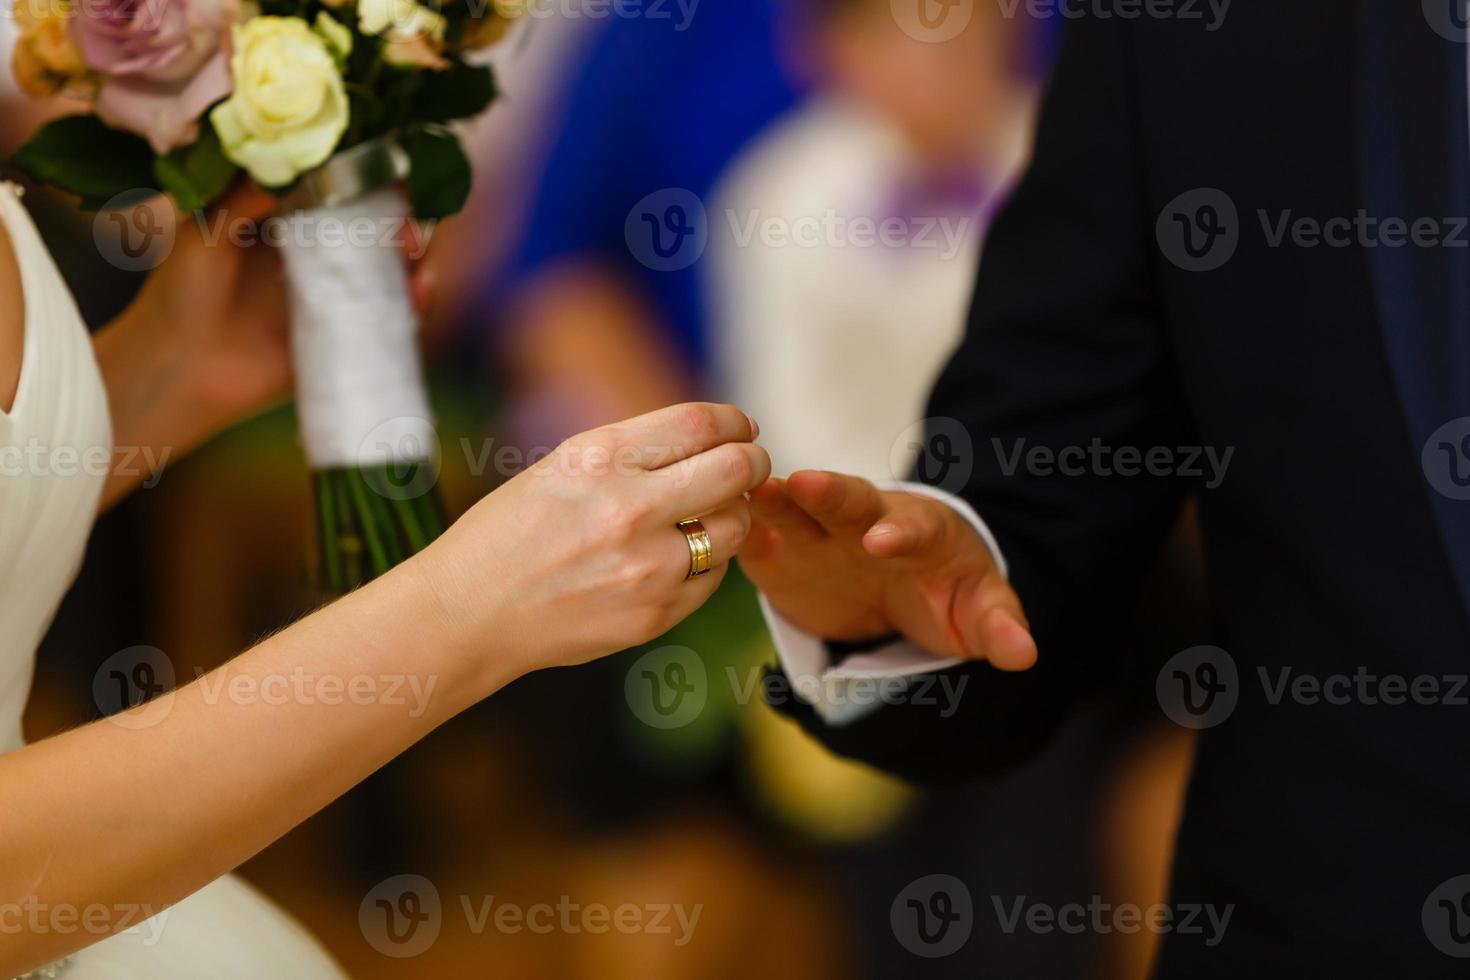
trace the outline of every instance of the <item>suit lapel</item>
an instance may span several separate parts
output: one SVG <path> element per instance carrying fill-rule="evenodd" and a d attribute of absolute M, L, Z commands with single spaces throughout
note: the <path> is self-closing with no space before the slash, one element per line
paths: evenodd
<path fill-rule="evenodd" d="M 1368 214 L 1380 220 L 1432 218 L 1443 236 L 1455 230 L 1452 218 L 1470 216 L 1470 77 L 1467 73 L 1466 44 L 1448 40 L 1430 27 L 1422 4 L 1399 0 L 1361 0 L 1358 40 L 1359 167 Z M 1470 416 L 1470 249 L 1464 246 L 1470 231 L 1459 229 L 1461 247 L 1377 246 L 1368 249 L 1376 304 L 1386 350 L 1413 441 L 1414 463 L 1433 432 L 1452 419 Z M 1470 501 L 1455 500 L 1435 490 L 1425 482 L 1463 598 L 1470 607 Z M 1436 0 L 1463 10 L 1466 0 Z"/>

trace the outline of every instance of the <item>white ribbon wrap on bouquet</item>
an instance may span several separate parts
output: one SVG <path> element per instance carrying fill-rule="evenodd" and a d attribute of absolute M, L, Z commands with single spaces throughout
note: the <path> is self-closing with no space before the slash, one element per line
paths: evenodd
<path fill-rule="evenodd" d="M 364 467 L 429 459 L 437 448 L 417 340 L 419 322 L 412 303 L 408 264 L 402 245 L 402 224 L 408 217 L 408 205 L 399 191 L 385 187 L 348 202 L 315 208 L 283 217 L 285 231 L 278 242 L 286 273 L 292 321 L 291 340 L 300 428 L 307 457 L 313 468 Z"/>

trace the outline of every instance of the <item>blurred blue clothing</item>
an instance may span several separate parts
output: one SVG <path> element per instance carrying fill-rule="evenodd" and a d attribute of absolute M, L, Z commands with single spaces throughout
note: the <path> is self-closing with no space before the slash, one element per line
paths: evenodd
<path fill-rule="evenodd" d="M 574 257 L 594 257 L 638 283 L 673 336 L 669 339 L 698 371 L 707 365 L 709 340 L 701 261 L 674 271 L 654 271 L 631 255 L 624 226 L 633 207 L 649 194 L 673 188 L 688 190 L 708 205 L 711 191 L 726 166 L 752 137 L 797 100 L 796 86 L 778 62 L 788 22 L 777 10 L 779 0 L 701 0 L 687 20 L 678 0 L 646 1 L 637 9 L 667 13 L 667 17 L 610 17 L 590 42 L 586 58 L 570 84 L 535 196 L 525 236 L 512 255 L 500 288 L 515 289 L 551 262 Z"/>

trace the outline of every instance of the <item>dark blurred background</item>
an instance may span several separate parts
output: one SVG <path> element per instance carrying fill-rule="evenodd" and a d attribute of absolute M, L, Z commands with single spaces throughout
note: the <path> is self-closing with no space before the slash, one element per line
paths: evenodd
<path fill-rule="evenodd" d="M 442 487 L 455 512 L 515 473 L 513 461 L 587 428 L 696 396 L 736 400 L 760 419 L 779 472 L 812 465 L 900 479 L 910 461 L 902 436 L 923 418 L 926 389 L 959 336 L 986 225 L 1024 165 L 1035 108 L 1061 24 L 991 0 L 929 8 L 929 0 L 712 0 L 614 5 L 596 0 L 545 0 L 493 56 L 506 97 L 469 132 L 478 184 L 468 212 L 434 232 L 429 260 L 440 286 L 426 329 L 444 464 Z M 307 924 L 355 977 L 671 978 L 1134 977 L 1144 974 L 1154 936 L 1006 933 L 991 901 L 1152 903 L 1161 899 L 1190 740 L 1162 722 L 1151 695 L 1156 663 L 1191 640 L 1202 609 L 1191 518 L 1185 513 L 1139 612 L 1132 668 L 1034 762 L 996 781 L 921 791 L 830 755 L 761 704 L 755 679 L 775 657 L 749 585 L 735 575 L 707 609 L 650 648 L 687 647 L 704 667 L 703 708 L 678 728 L 656 727 L 627 679 L 640 649 L 579 669 L 532 676 L 454 721 L 244 868 L 243 873 Z M 26 732 L 33 739 L 98 716 L 91 679 L 109 654 L 141 644 L 164 650 L 181 678 L 211 668 L 310 609 L 308 479 L 288 406 L 221 437 L 101 521 L 83 574 L 43 650 Z M 459 905 L 499 902 L 702 906 L 693 936 L 480 929 Z M 57 197 L 27 196 L 91 324 L 107 322 L 139 280 L 108 265 L 92 244 L 92 219 Z M 403 873 L 431 879 L 447 907 L 439 941 L 413 960 L 385 956 L 363 935 L 358 906 L 378 882 Z M 890 908 L 908 883 L 932 873 L 959 877 L 974 899 L 974 933 L 957 953 L 938 959 L 916 956 L 890 928 Z M 1 93 L 0 152 L 7 153 L 41 120 L 30 103 Z M 863 230 L 890 221 L 910 234 L 875 244 Z"/>

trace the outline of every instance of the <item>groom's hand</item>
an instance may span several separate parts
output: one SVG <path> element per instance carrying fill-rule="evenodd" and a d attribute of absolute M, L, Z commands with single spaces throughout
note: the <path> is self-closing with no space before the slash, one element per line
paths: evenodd
<path fill-rule="evenodd" d="M 754 527 L 740 558 L 742 567 L 779 613 L 800 628 L 824 639 L 856 642 L 899 633 L 937 656 L 983 659 L 1004 670 L 1027 670 L 1038 655 L 1022 607 L 983 540 L 956 511 L 939 501 L 909 493 L 880 491 L 863 479 L 834 473 L 802 470 L 786 480 L 771 479 L 751 493 Z"/>

